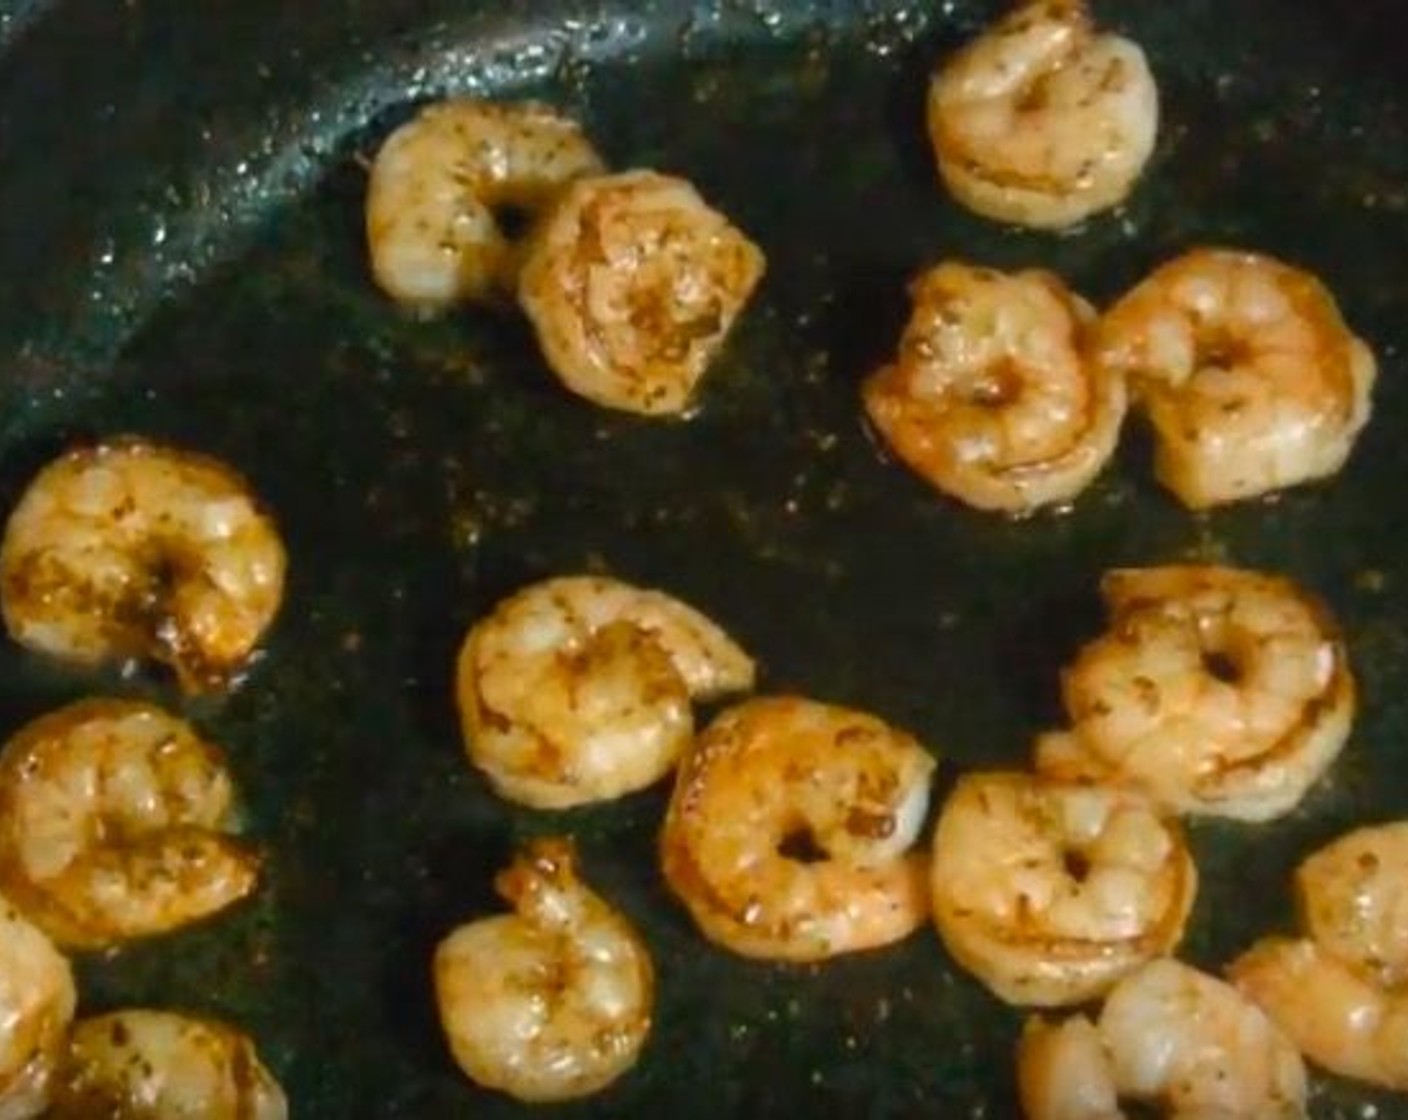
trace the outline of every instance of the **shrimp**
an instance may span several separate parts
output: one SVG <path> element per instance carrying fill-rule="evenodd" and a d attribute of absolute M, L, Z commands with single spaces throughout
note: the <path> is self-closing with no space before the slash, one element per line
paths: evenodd
<path fill-rule="evenodd" d="M 1387 989 L 1408 984 L 1408 822 L 1392 822 L 1353 830 L 1308 857 L 1297 870 L 1296 880 L 1301 916 L 1312 939 L 1369 981 Z"/>
<path fill-rule="evenodd" d="M 10 634 L 20 643 L 47 654 L 82 663 L 148 657 L 171 665 L 187 692 L 227 686 L 244 667 L 280 606 L 287 558 L 277 530 L 237 473 L 212 459 L 132 438 L 122 438 L 69 452 L 43 469 L 30 485 L 9 519 L 0 548 L 0 603 Z"/>
<path fill-rule="evenodd" d="M 260 1059 L 253 1043 L 245 1034 L 221 1022 L 150 1009 L 126 1009 L 80 1021 L 74 1029 L 56 1084 L 53 1108 L 45 1120 L 94 1120 L 99 1117 L 147 1120 L 287 1120 L 288 1107 L 284 1091 Z"/>
<path fill-rule="evenodd" d="M 559 577 L 530 586 L 505 600 L 468 632 L 458 660 L 457 691 L 467 755 L 503 797 L 535 808 L 559 809 L 618 797 L 653 784 L 671 769 L 694 733 L 693 702 L 751 688 L 756 668 L 748 655 L 709 619 L 675 598 L 605 577 Z"/>
<path fill-rule="evenodd" d="M 1369 416 L 1377 366 L 1372 350 L 1348 328 L 1333 297 L 1314 276 L 1264 255 L 1220 249 L 1197 249 L 1163 266 L 1115 304 L 1099 324 L 1099 362 L 1128 376 L 1157 436 L 1155 470 L 1163 485 L 1194 510 L 1245 499 L 1333 475 L 1342 467 Z"/>
<path fill-rule="evenodd" d="M 1159 94 L 1142 49 L 1129 39 L 1096 31 L 1083 0 L 1034 0 L 1024 3 L 958 53 L 934 74 L 928 97 L 928 129 L 941 179 L 958 201 L 984 217 L 1036 228 L 1064 228 L 1119 204 L 1128 196 L 1154 150 L 1159 120 Z"/>
<path fill-rule="evenodd" d="M 533 323 L 548 362 L 569 390 L 606 407 L 651 415 L 682 413 L 690 407 L 696 388 L 762 276 L 766 264 L 761 250 L 719 213 L 708 206 L 689 182 L 647 171 L 579 180 L 568 188 L 532 234 L 520 278 L 519 301 Z"/>
<path fill-rule="evenodd" d="M 1018 513 L 1070 500 L 1093 480 L 1113 454 L 1127 406 L 1124 380 L 1087 360 L 1086 335 L 1094 311 L 1050 273 L 1033 270 L 1009 274 L 947 261 L 923 273 L 909 288 L 915 308 L 900 343 L 898 360 L 874 373 L 864 384 L 863 397 L 868 416 L 895 453 L 930 484 L 976 508 Z"/>
<path fill-rule="evenodd" d="M 1268 1014 L 1312 1062 L 1333 1073 L 1396 1090 L 1408 1090 L 1408 991 L 1376 985 L 1312 940 L 1273 936 L 1260 940 L 1229 966 L 1229 976 L 1241 991 Z"/>
<path fill-rule="evenodd" d="M 75 1009 L 76 993 L 71 967 L 43 932 L 24 918 L 9 902 L 0 898 L 0 1120 L 28 1120 L 43 1113 L 49 1097 L 53 1072 L 61 1053 Z"/>
<path fill-rule="evenodd" d="M 706 937 L 740 955 L 806 963 L 899 941 L 923 925 L 929 911 L 923 855 L 910 853 L 926 814 L 934 760 L 915 739 L 870 715 L 794 697 L 770 697 L 745 702 L 722 713 L 697 740 L 681 764 L 660 840 L 664 876 Z"/>
<path fill-rule="evenodd" d="M 1299 1054 L 1271 1021 L 1227 984 L 1171 959 L 1154 960 L 1121 981 L 1111 992 L 1095 1024 L 1080 1015 L 1055 1025 L 1035 1018 L 1027 1023 L 1017 1050 L 1019 1094 L 1027 1120 L 1124 1120 L 1118 1103 L 1122 1097 L 1163 1107 L 1166 1115 L 1183 1120 L 1289 1120 L 1306 1117 L 1307 1076 Z"/>
<path fill-rule="evenodd" d="M 1230 966 L 1229 974 L 1241 990 L 1269 1014 L 1313 1062 L 1336 1074 L 1399 1090 L 1408 1090 L 1408 822 L 1395 822 L 1352 831 L 1306 858 L 1296 873 L 1299 907 L 1309 938 L 1297 939 L 1275 936 L 1262 939 Z"/>
<path fill-rule="evenodd" d="M 478 920 L 457 928 L 436 948 L 433 969 L 440 1019 L 455 1061 L 470 1079 L 526 1102 L 562 1101 L 599 1092 L 633 1067 L 652 1028 L 654 972 L 647 948 L 629 922 L 578 878 L 574 845 L 566 839 L 543 839 L 532 842 L 497 878 L 495 886 L 516 912 Z"/>
<path fill-rule="evenodd" d="M 1037 768 L 1055 777 L 1123 783 L 1138 788 L 1171 811 L 1263 822 L 1291 811 L 1334 761 L 1348 739 L 1357 693 L 1344 646 L 1326 609 L 1287 579 L 1245 570 L 1212 566 L 1172 566 L 1111 571 L 1101 583 L 1111 620 L 1108 631 L 1085 647 L 1063 675 L 1063 694 L 1074 729 L 1041 738 L 1037 747 Z"/>
<path fill-rule="evenodd" d="M 529 102 L 498 104 L 469 99 L 454 99 L 428 106 L 386 140 L 372 165 L 366 207 L 366 230 L 374 279 L 387 294 L 421 314 L 436 314 L 461 301 L 496 302 L 514 293 L 520 249 L 503 231 L 498 218 L 509 211 L 535 216 L 574 178 L 602 172 L 603 163 L 578 125 L 545 105 Z"/>
<path fill-rule="evenodd" d="M 0 755 L 0 887 L 27 916 L 63 947 L 87 949 L 164 932 L 210 916 L 251 893 L 257 882 L 258 858 L 223 830 L 230 816 L 232 785 L 219 750 L 200 740 L 190 726 L 154 706 L 131 701 L 100 699 L 76 702 L 36 719 L 13 736 Z"/>
<path fill-rule="evenodd" d="M 1172 951 L 1180 941 L 1196 892 L 1197 872 L 1180 831 L 1136 796 L 1104 788 L 1060 783 L 1015 771 L 963 775 L 945 805 L 935 832 L 931 873 L 934 918 L 941 938 L 952 956 L 1004 1001 L 1022 1006 L 1061 1006 L 1093 999 L 1150 959 Z"/>

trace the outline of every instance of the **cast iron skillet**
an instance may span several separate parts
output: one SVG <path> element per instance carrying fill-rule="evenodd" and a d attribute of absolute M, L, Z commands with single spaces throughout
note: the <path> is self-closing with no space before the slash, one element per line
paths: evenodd
<path fill-rule="evenodd" d="M 230 749 L 269 868 L 257 901 L 201 929 L 78 963 L 86 1011 L 142 1002 L 225 1016 L 252 1030 L 303 1118 L 495 1116 L 527 1111 L 467 1084 L 451 1065 L 434 1023 L 426 966 L 433 942 L 456 922 L 493 908 L 489 877 L 523 836 L 567 829 L 579 836 L 590 878 L 643 928 L 659 968 L 658 1022 L 640 1067 L 608 1093 L 563 1112 L 605 1116 L 1011 1116 L 1010 1053 L 1020 1020 L 955 969 L 928 931 L 900 947 L 805 970 L 749 964 L 706 946 L 662 888 L 652 852 L 662 792 L 560 817 L 503 805 L 463 763 L 451 701 L 452 656 L 465 626 L 507 591 L 547 574 L 596 569 L 668 588 L 713 613 L 760 656 L 766 690 L 790 689 L 874 710 L 917 733 L 944 756 L 944 772 L 1023 760 L 1033 733 L 1056 720 L 1056 667 L 1100 624 L 1093 591 L 1103 568 L 1200 556 L 1283 571 L 1323 593 L 1344 624 L 1363 690 L 1362 712 L 1347 754 L 1299 812 L 1274 826 L 1192 828 L 1204 885 L 1184 955 L 1211 968 L 1290 915 L 1288 872 L 1306 851 L 1352 824 L 1408 813 L 1404 707 L 1408 689 L 1408 536 L 1401 523 L 1408 423 L 1401 352 L 1408 335 L 1408 95 L 1400 54 L 1408 22 L 1396 0 L 1104 3 L 1100 14 L 1144 43 L 1160 81 L 1167 118 L 1155 163 L 1128 209 L 1064 238 L 1006 231 L 961 212 L 937 191 L 920 129 L 924 77 L 932 61 L 996 13 L 996 2 L 587 3 L 366 0 L 193 4 L 171 0 L 9 0 L 0 23 L 0 498 L 7 508 L 38 464 L 76 439 L 130 430 L 223 456 L 248 473 L 281 520 L 293 557 L 287 603 L 262 664 L 228 700 L 188 704 L 159 676 L 76 672 L 0 647 L 0 720 L 5 731 L 61 701 L 94 691 L 152 696 L 187 712 Z M 1347 471 L 1327 485 L 1197 518 L 1156 489 L 1138 437 L 1070 515 L 1016 523 L 962 511 L 880 458 L 858 422 L 856 383 L 894 341 L 907 273 L 942 255 L 1058 269 L 1093 299 L 1107 300 L 1162 258 L 1204 241 L 1259 247 L 1322 273 L 1384 360 L 1374 419 Z M 406 321 L 369 284 L 359 228 L 366 155 L 420 101 L 448 92 L 544 96 L 581 114 L 614 163 L 683 172 L 766 247 L 771 272 L 691 423 L 645 422 L 591 408 L 555 386 L 519 322 L 466 312 L 429 325 Z M 1408 1116 L 1404 1102 L 1320 1077 L 1316 1116 Z"/>

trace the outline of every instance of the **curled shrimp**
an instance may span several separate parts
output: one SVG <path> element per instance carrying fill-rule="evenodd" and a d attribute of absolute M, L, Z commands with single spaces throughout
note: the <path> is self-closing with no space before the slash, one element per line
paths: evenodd
<path fill-rule="evenodd" d="M 503 797 L 537 808 L 563 808 L 617 797 L 655 783 L 671 769 L 694 733 L 692 703 L 752 687 L 754 663 L 716 624 L 676 598 L 607 578 L 581 576 L 550 579 L 517 592 L 469 630 L 459 655 L 457 692 L 467 753 Z"/>
<path fill-rule="evenodd" d="M 118 941 L 161 933 L 210 916 L 249 894 L 257 883 L 258 859 L 224 831 L 230 816 L 232 785 L 219 750 L 200 740 L 190 726 L 150 704 L 118 700 L 88 700 L 75 703 L 36 719 L 13 735 L 0 755 L 0 886 L 21 910 L 59 944 L 73 948 L 99 948 Z"/>
<path fill-rule="evenodd" d="M 1300 912 L 1311 939 L 1364 977 L 1383 988 L 1393 988 L 1408 984 L 1408 822 L 1392 822 L 1355 829 L 1307 857 L 1296 871 L 1296 883 Z"/>
<path fill-rule="evenodd" d="M 1019 1097 L 1028 1120 L 1124 1120 L 1118 1103 L 1123 1099 L 1161 1106 L 1166 1116 L 1180 1120 L 1302 1120 L 1306 1112 L 1307 1078 L 1299 1053 L 1268 1018 L 1227 984 L 1171 959 L 1154 960 L 1120 982 L 1111 992 L 1095 1024 L 1080 1015 L 1057 1024 L 1034 1018 L 1027 1024 L 1017 1050 Z"/>
<path fill-rule="evenodd" d="M 1235 984 L 1285 1030 L 1312 1062 L 1334 1073 L 1397 1090 L 1408 1090 L 1408 823 L 1397 822 L 1354 830 L 1313 854 L 1297 870 L 1300 914 L 1309 936 L 1301 939 L 1274 936 L 1262 939 L 1229 966 L 1229 974 Z"/>
<path fill-rule="evenodd" d="M 1273 936 L 1260 940 L 1228 967 L 1233 982 L 1281 1027 L 1312 1062 L 1335 1074 L 1401 1091 L 1408 1090 L 1408 995 L 1401 989 L 1386 989 L 1367 979 L 1312 940 Z"/>
<path fill-rule="evenodd" d="M 1124 380 L 1087 360 L 1085 335 L 1094 312 L 1049 272 L 1031 271 L 1008 274 L 947 261 L 925 272 L 910 287 L 914 310 L 900 343 L 898 359 L 869 377 L 862 393 L 870 419 L 896 454 L 931 485 L 977 508 L 1018 513 L 1070 500 L 1093 480 L 1113 453 L 1126 409 Z"/>
<path fill-rule="evenodd" d="M 94 1120 L 99 1117 L 149 1120 L 287 1120 L 288 1106 L 283 1090 L 259 1058 L 253 1043 L 245 1034 L 221 1022 L 150 1009 L 126 1009 L 83 1020 L 75 1026 L 55 1087 L 53 1107 L 45 1120 Z"/>
<path fill-rule="evenodd" d="M 1126 38 L 1097 32 L 1082 0 L 1034 0 L 1020 6 L 964 48 L 935 73 L 928 96 L 928 129 L 941 178 L 959 201 L 977 213 L 994 219 L 1037 228 L 1063 228 L 1125 200 L 1154 150 L 1159 118 L 1158 90 L 1141 48 Z"/>
<path fill-rule="evenodd" d="M 696 388 L 765 271 L 763 252 L 721 214 L 708 206 L 689 182 L 647 171 L 629 172 L 578 181 L 568 188 L 532 234 L 520 278 L 519 300 L 535 327 L 547 361 L 570 390 L 603 406 L 645 414 L 681 413 L 689 407 Z"/>
<path fill-rule="evenodd" d="M 1106 633 L 1086 646 L 1063 675 L 1063 694 L 1073 730 L 1045 736 L 1037 745 L 1037 768 L 1056 777 L 1118 782 L 1138 788 L 1169 810 L 1253 821 L 1268 820 L 1291 811 L 1337 757 L 1347 740 L 1355 709 L 1355 685 L 1344 646 L 1326 609 L 1286 578 L 1218 566 L 1173 566 L 1108 572 L 1100 587 L 1112 620 Z"/>
<path fill-rule="evenodd" d="M 237 473 L 209 458 L 127 437 L 69 452 L 43 469 L 28 487 L 9 520 L 0 549 L 0 603 L 9 632 L 18 642 L 45 653 L 83 663 L 148 657 L 170 665 L 188 692 L 227 685 L 244 667 L 280 605 L 287 557 L 277 531 Z"/>
<path fill-rule="evenodd" d="M 558 838 L 533 841 L 496 879 L 496 887 L 516 912 L 475 921 L 457 928 L 437 947 L 433 967 L 440 1019 L 455 1060 L 467 1077 L 527 1102 L 560 1101 L 585 1096 L 606 1087 L 633 1067 L 651 1028 L 653 1000 L 653 970 L 647 948 L 627 920 L 579 880 L 572 842 Z"/>
<path fill-rule="evenodd" d="M 453 99 L 428 106 L 385 140 L 371 168 L 365 218 L 373 275 L 382 289 L 398 301 L 423 313 L 436 313 L 460 301 L 492 302 L 512 293 L 517 280 L 518 249 L 498 224 L 504 211 L 538 214 L 573 178 L 602 171 L 602 162 L 578 125 L 547 106 L 531 102 L 500 104 L 470 99 Z"/>
<path fill-rule="evenodd" d="M 76 992 L 71 967 L 43 932 L 23 917 L 9 902 L 0 898 L 0 1120 L 28 1120 L 43 1113 L 49 1099 L 52 1076 L 63 1049 L 75 1008 Z"/>
<path fill-rule="evenodd" d="M 924 857 L 910 851 L 924 820 L 935 761 L 916 740 L 870 715 L 794 697 L 773 697 L 747 701 L 722 713 L 695 742 L 681 764 L 660 840 L 665 878 L 707 938 L 743 956 L 805 962 L 892 943 L 909 935 L 927 920 L 929 909 Z"/>
<path fill-rule="evenodd" d="M 931 873 L 934 918 L 945 945 L 954 958 L 1002 999 L 1016 1005 L 1059 1006 L 1091 1000 L 1149 960 L 1172 951 L 1180 941 L 1196 892 L 1197 872 L 1180 831 L 1138 797 L 1099 787 L 1060 783 L 1013 771 L 963 775 L 945 804 L 935 832 Z"/>
<path fill-rule="evenodd" d="M 1377 363 L 1369 348 L 1349 331 L 1332 296 L 1314 276 L 1261 254 L 1198 248 L 1159 268 L 1110 309 L 1100 323 L 1100 360 L 1105 366 L 1124 373 L 1147 410 L 1157 438 L 1156 471 L 1163 484 L 1190 508 L 1201 508 L 1256 496 L 1332 475 L 1342 467 L 1369 416 Z"/>

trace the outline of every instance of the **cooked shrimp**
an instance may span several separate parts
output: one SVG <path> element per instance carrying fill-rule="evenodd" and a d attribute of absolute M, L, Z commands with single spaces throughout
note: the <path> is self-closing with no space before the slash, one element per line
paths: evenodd
<path fill-rule="evenodd" d="M 285 1120 L 289 1108 L 282 1088 L 261 1061 L 251 1040 L 241 1032 L 220 1022 L 149 1009 L 127 1009 L 80 1021 L 74 1029 L 67 1055 L 56 1083 L 54 1105 L 46 1120 L 95 1120 L 100 1117 L 138 1120 Z"/>
<path fill-rule="evenodd" d="M 527 1102 L 560 1101 L 584 1096 L 603 1089 L 633 1067 L 650 1030 L 653 1004 L 653 970 L 647 948 L 629 922 L 577 878 L 575 850 L 568 840 L 548 839 L 532 842 L 496 880 L 497 888 L 516 913 L 484 918 L 459 927 L 440 944 L 434 957 L 434 977 L 441 1022 L 455 1060 L 467 1077 Z"/>
<path fill-rule="evenodd" d="M 1343 961 L 1365 978 L 1387 988 L 1408 984 L 1408 822 L 1395 822 L 1356 829 L 1315 852 L 1300 865 L 1296 878 L 1301 914 L 1311 937 L 1323 948 Z"/>
<path fill-rule="evenodd" d="M 1159 114 L 1158 91 L 1142 50 L 1127 38 L 1096 32 L 1083 0 L 1033 0 L 1022 5 L 960 51 L 935 74 L 928 97 L 928 128 L 941 178 L 958 201 L 983 216 L 1034 228 L 1065 227 L 1125 200 L 1154 150 Z"/>
<path fill-rule="evenodd" d="M 433 314 L 461 301 L 496 301 L 512 295 L 517 277 L 518 249 L 498 223 L 504 212 L 536 215 L 574 178 L 602 171 L 602 162 L 578 125 L 545 105 L 529 102 L 498 104 L 470 99 L 454 99 L 428 106 L 386 140 L 372 165 L 366 208 L 366 229 L 374 278 L 388 295 L 422 313 Z"/>
<path fill-rule="evenodd" d="M 1070 500 L 1090 483 L 1113 454 L 1126 408 L 1124 380 L 1088 360 L 1085 337 L 1094 312 L 1049 272 L 1031 271 L 1008 274 L 947 261 L 927 271 L 910 286 L 914 311 L 901 340 L 898 359 L 869 377 L 862 392 L 868 415 L 896 454 L 933 486 L 977 508 L 1018 513 Z"/>
<path fill-rule="evenodd" d="M 1197 871 L 1177 826 L 1159 817 L 1140 797 L 1098 787 L 1059 783 L 1017 772 L 992 772 L 962 776 L 944 807 L 935 832 L 931 876 L 934 919 L 951 955 L 1003 1000 L 1022 1006 L 1061 1006 L 1093 999 L 1146 961 L 1172 951 L 1179 942 L 1196 893 Z"/>
<path fill-rule="evenodd" d="M 0 755 L 0 887 L 27 916 L 64 947 L 92 948 L 167 931 L 209 916 L 250 894 L 257 882 L 258 859 L 227 833 L 233 788 L 220 753 L 183 722 L 151 705 L 121 700 L 88 700 L 71 704 L 29 723 L 11 738 Z"/>
<path fill-rule="evenodd" d="M 1288 579 L 1213 565 L 1111 571 L 1101 584 L 1111 621 L 1108 631 L 1085 647 L 1063 676 L 1063 693 L 1074 730 L 1045 737 L 1037 746 L 1037 768 L 1056 777 L 1119 782 L 1138 788 L 1172 811 L 1262 821 L 1290 812 L 1330 766 L 1347 741 L 1355 709 L 1355 686 L 1343 644 L 1327 611 Z"/>
<path fill-rule="evenodd" d="M 752 687 L 754 663 L 718 626 L 686 604 L 665 594 L 602 577 L 562 577 L 532 585 L 504 601 L 469 631 L 459 657 L 457 690 L 467 754 L 503 797 L 537 808 L 563 808 L 621 796 L 656 782 L 670 770 L 694 733 L 692 703 Z"/>
<path fill-rule="evenodd" d="M 1185 1120 L 1284 1120 L 1306 1117 L 1307 1079 L 1302 1061 L 1293 1044 L 1256 1008 L 1226 984 L 1178 962 L 1164 959 L 1153 961 L 1120 982 L 1110 993 L 1096 1025 L 1079 1016 L 1057 1025 L 1033 1019 L 1027 1025 L 1018 1048 L 1019 1095 L 1028 1120 L 1124 1120 L 1117 1103 L 1122 1098 L 1161 1106 L 1168 1116 Z"/>
<path fill-rule="evenodd" d="M 28 1120 L 43 1113 L 48 1101 L 55 1064 L 60 1056 L 75 1009 L 76 991 L 70 965 L 40 930 L 25 919 L 10 903 L 0 898 L 0 1120 Z"/>
<path fill-rule="evenodd" d="M 888 944 L 908 936 L 928 918 L 924 857 L 910 851 L 924 820 L 935 761 L 914 739 L 867 714 L 792 697 L 749 700 L 721 714 L 694 744 L 682 762 L 660 840 L 665 877 L 707 938 L 743 956 L 803 962 Z"/>
<path fill-rule="evenodd" d="M 0 602 L 10 634 L 20 643 L 48 654 L 80 662 L 149 657 L 170 665 L 188 691 L 225 686 L 244 667 L 280 605 L 287 557 L 277 531 L 238 474 L 212 459 L 126 437 L 68 453 L 39 472 L 10 517 L 0 549 Z"/>
<path fill-rule="evenodd" d="M 1322 848 L 1303 862 L 1297 872 L 1300 911 L 1311 939 L 1265 938 L 1232 964 L 1229 971 L 1235 983 L 1279 1024 L 1311 1060 L 1336 1074 L 1408 1091 L 1408 823 L 1398 822 L 1357 829 Z"/>
<path fill-rule="evenodd" d="M 1408 1090 L 1408 991 L 1402 988 L 1385 988 L 1365 978 L 1312 940 L 1269 937 L 1258 942 L 1229 966 L 1229 975 L 1240 990 L 1267 1013 L 1313 1063 L 1339 1075 L 1399 1090 Z"/>
<path fill-rule="evenodd" d="M 763 252 L 721 214 L 710 208 L 688 182 L 647 171 L 632 172 L 578 181 L 568 188 L 532 235 L 520 279 L 519 300 L 534 325 L 548 363 L 571 391 L 606 407 L 647 414 L 681 413 L 689 407 L 697 386 L 764 272 Z"/>
<path fill-rule="evenodd" d="M 1343 465 L 1369 416 L 1377 363 L 1369 348 L 1349 331 L 1331 294 L 1312 275 L 1263 255 L 1199 248 L 1161 267 L 1114 306 L 1101 321 L 1099 346 L 1102 364 L 1127 375 L 1146 408 L 1157 437 L 1156 472 L 1165 486 L 1192 509 L 1237 501 L 1332 475 Z"/>

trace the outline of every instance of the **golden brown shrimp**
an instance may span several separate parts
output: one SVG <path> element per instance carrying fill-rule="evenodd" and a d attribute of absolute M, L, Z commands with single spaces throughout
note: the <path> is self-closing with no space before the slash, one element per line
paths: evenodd
<path fill-rule="evenodd" d="M 20 643 L 51 655 L 83 663 L 149 657 L 170 665 L 188 691 L 224 686 L 242 670 L 280 606 L 287 557 L 276 529 L 239 476 L 213 459 L 135 439 L 124 438 L 69 452 L 43 469 L 30 485 L 9 520 L 0 549 L 0 602 L 10 634 Z"/>
<path fill-rule="evenodd" d="M 935 761 L 916 740 L 869 715 L 792 696 L 749 700 L 722 713 L 696 741 L 682 762 L 660 840 L 665 878 L 708 939 L 747 957 L 805 962 L 888 944 L 908 936 L 928 919 L 929 907 L 923 855 L 910 852 L 924 820 Z M 815 849 L 816 859 L 790 855 L 787 848 L 800 843 Z"/>
<path fill-rule="evenodd" d="M 1028 1120 L 1123 1120 L 1121 1098 L 1155 1105 L 1174 1120 L 1300 1120 L 1306 1116 L 1307 1081 L 1303 1063 L 1293 1044 L 1255 1007 L 1225 983 L 1175 961 L 1163 958 L 1149 963 L 1120 982 L 1110 994 L 1096 1024 L 1079 1016 L 1054 1025 L 1034 1018 L 1027 1025 L 1018 1048 L 1019 1095 Z"/>
<path fill-rule="evenodd" d="M 76 992 L 70 965 L 40 930 L 25 919 L 8 901 L 0 898 L 0 1120 L 26 1120 L 43 1114 L 50 1095 L 52 1075 L 62 1052 L 75 1008 Z"/>
<path fill-rule="evenodd" d="M 755 672 L 752 660 L 714 623 L 676 598 L 607 578 L 579 576 L 550 579 L 517 592 L 469 631 L 459 657 L 457 690 L 467 755 L 504 797 L 537 808 L 563 808 L 617 797 L 655 783 L 672 768 L 694 732 L 693 702 L 751 688 Z"/>
<path fill-rule="evenodd" d="M 441 1022 L 455 1060 L 467 1077 L 527 1102 L 562 1101 L 598 1092 L 632 1068 L 650 1031 L 653 1009 L 653 970 L 647 948 L 629 922 L 577 878 L 575 852 L 569 840 L 549 839 L 532 842 L 497 879 L 495 884 L 516 913 L 477 920 L 458 928 L 439 945 L 434 958 L 434 977 Z"/>
<path fill-rule="evenodd" d="M 1092 481 L 1113 454 L 1126 408 L 1124 380 L 1088 360 L 1086 334 L 1094 312 L 1051 274 L 1037 270 L 1008 274 L 947 261 L 927 271 L 910 286 L 915 309 L 901 340 L 898 359 L 869 377 L 862 393 L 869 417 L 896 455 L 933 486 L 977 508 L 1019 513 L 1070 500 Z"/>
<path fill-rule="evenodd" d="M 762 251 L 718 212 L 710 208 L 688 182 L 647 171 L 579 180 L 566 190 L 532 235 L 520 279 L 519 300 L 535 327 L 547 361 L 570 390 L 603 406 L 645 414 L 681 413 L 689 407 L 696 388 L 764 272 Z"/>
<path fill-rule="evenodd" d="M 931 876 L 934 918 L 945 945 L 956 960 L 1007 1003 L 1030 1006 L 1063 1006 L 1095 998 L 1148 960 L 1172 951 L 1180 941 L 1197 889 L 1196 869 L 1177 825 L 1160 817 L 1140 797 L 1098 787 L 1059 783 L 1014 771 L 963 775 L 944 807 L 935 832 Z"/>
<path fill-rule="evenodd" d="M 1271 1017 L 1313 1063 L 1336 1074 L 1398 1090 L 1408 1090 L 1408 990 L 1376 985 L 1312 940 L 1267 936 L 1233 962 L 1228 971 L 1236 986 Z"/>
<path fill-rule="evenodd" d="M 430 105 L 386 139 L 372 166 L 366 208 L 366 231 L 376 283 L 396 300 L 429 315 L 462 301 L 497 301 L 512 296 L 517 280 L 518 248 L 499 226 L 500 213 L 511 210 L 532 216 L 544 209 L 573 178 L 601 172 L 602 162 L 578 125 L 545 105 L 529 102 L 503 104 L 460 98 Z"/>
<path fill-rule="evenodd" d="M 1107 632 L 1086 646 L 1063 675 L 1063 693 L 1073 730 L 1046 736 L 1037 745 L 1037 767 L 1061 778 L 1116 782 L 1137 788 L 1171 811 L 1262 821 L 1290 812 L 1330 766 L 1347 741 L 1355 709 L 1355 687 L 1344 646 L 1325 608 L 1287 579 L 1255 572 L 1215 566 L 1175 566 L 1111 571 L 1101 583 L 1111 621 Z"/>
<path fill-rule="evenodd" d="M 1312 854 L 1297 868 L 1296 883 L 1301 915 L 1310 936 L 1323 948 L 1349 965 L 1361 975 L 1386 989 L 1408 984 L 1408 822 L 1393 822 L 1355 829 Z"/>
<path fill-rule="evenodd" d="M 233 792 L 222 757 L 214 747 L 201 741 L 189 725 L 151 705 L 123 700 L 88 700 L 71 704 L 29 723 L 11 738 L 0 755 L 0 887 L 24 913 L 62 946 L 87 949 L 167 931 L 212 915 L 249 894 L 257 883 L 258 859 L 226 832 Z"/>
<path fill-rule="evenodd" d="M 1160 480 L 1185 504 L 1195 509 L 1241 500 L 1332 475 L 1342 467 L 1369 416 L 1377 363 L 1371 351 L 1346 325 L 1331 293 L 1312 275 L 1261 254 L 1199 248 L 1162 266 L 1113 306 L 1100 323 L 1100 360 L 1106 367 L 1129 376 L 1133 390 L 1146 407 L 1157 438 L 1156 469 Z"/>
<path fill-rule="evenodd" d="M 1142 50 L 1129 39 L 1097 32 L 1082 0 L 1034 0 L 1022 4 L 937 70 L 928 96 L 928 129 L 941 178 L 960 203 L 989 218 L 1037 228 L 1065 227 L 1125 200 L 1154 150 L 1159 118 L 1158 91 Z"/>
<path fill-rule="evenodd" d="M 55 1087 L 53 1107 L 45 1120 L 286 1120 L 289 1108 L 282 1088 L 260 1060 L 252 1041 L 245 1034 L 220 1022 L 149 1009 L 127 1009 L 80 1021 L 75 1027 Z"/>
<path fill-rule="evenodd" d="M 1408 822 L 1396 822 L 1357 829 L 1315 852 L 1301 864 L 1296 877 L 1300 911 L 1310 939 L 1263 938 L 1228 969 L 1233 981 L 1291 1037 L 1311 1061 L 1334 1073 L 1398 1090 L 1408 1090 Z"/>

